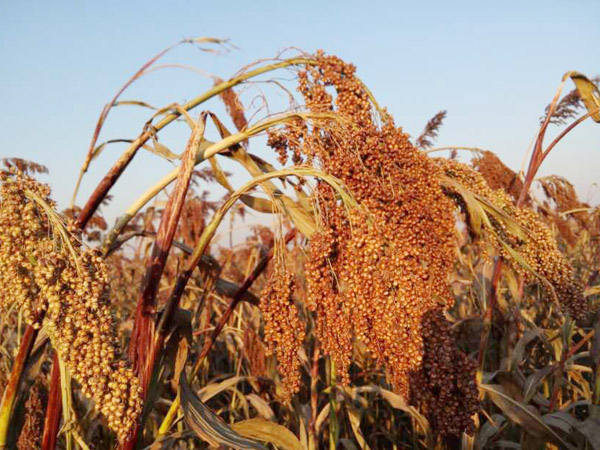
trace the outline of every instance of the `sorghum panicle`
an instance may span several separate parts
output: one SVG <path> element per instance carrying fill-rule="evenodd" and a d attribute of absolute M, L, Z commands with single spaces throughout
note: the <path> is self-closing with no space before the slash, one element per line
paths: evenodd
<path fill-rule="evenodd" d="M 576 277 L 573 268 L 559 249 L 556 241 L 550 229 L 544 224 L 536 213 L 529 208 L 517 207 L 507 193 L 502 189 L 491 189 L 481 174 L 465 164 L 456 161 L 439 158 L 436 163 L 443 168 L 446 174 L 474 193 L 486 199 L 512 217 L 524 231 L 526 236 L 524 240 L 512 234 L 504 224 L 497 221 L 492 221 L 495 233 L 489 233 L 487 241 L 493 245 L 516 272 L 523 276 L 527 282 L 537 281 L 536 276 L 517 262 L 501 243 L 501 239 L 519 253 L 533 271 L 547 281 L 550 285 L 542 284 L 548 290 L 551 298 L 555 293 L 561 308 L 575 318 L 583 318 L 588 311 L 588 304 L 583 295 L 583 285 Z"/>
<path fill-rule="evenodd" d="M 447 283 L 454 259 L 455 205 L 443 192 L 439 177 L 441 171 L 431 159 L 412 145 L 408 136 L 395 126 L 390 116 L 385 113 L 380 118 L 376 115 L 367 91 L 355 75 L 355 68 L 335 57 L 317 53 L 315 65 L 299 74 L 299 88 L 309 110 L 316 113 L 335 112 L 339 120 L 302 126 L 292 124 L 271 133 L 270 142 L 282 156 L 286 150 L 341 180 L 362 207 L 349 212 L 326 183 L 318 183 L 314 197 L 322 216 L 319 232 L 312 236 L 305 270 L 308 287 L 307 307 L 316 313 L 317 333 L 325 353 L 330 355 L 342 380 L 347 382 L 354 338 L 364 342 L 370 352 L 386 370 L 388 377 L 397 391 L 408 398 L 410 392 L 430 389 L 427 384 L 411 385 L 411 378 L 425 370 L 424 361 L 434 358 L 439 349 L 448 352 L 448 342 L 432 340 L 426 345 L 424 336 L 430 336 L 432 323 L 427 317 L 452 305 L 453 301 Z M 440 399 L 440 407 L 460 405 L 464 410 L 450 423 L 439 421 L 439 433 L 456 433 L 471 427 L 471 417 L 478 404 L 461 398 L 477 398 L 476 384 L 460 381 Z M 474 379 L 474 367 L 466 363 L 459 366 L 444 365 L 445 375 L 453 380 Z M 464 360 L 452 353 L 454 360 Z M 420 401 L 425 395 L 412 397 Z"/>
<path fill-rule="evenodd" d="M 47 393 L 45 388 L 41 382 L 36 382 L 29 391 L 29 396 L 25 404 L 24 421 L 17 442 L 17 450 L 36 450 L 41 448 L 44 423 L 45 412 L 47 405 Z"/>
<path fill-rule="evenodd" d="M 25 320 L 36 328 L 44 326 L 55 348 L 76 381 L 81 384 L 84 395 L 91 397 L 107 419 L 109 427 L 116 432 L 120 440 L 126 439 L 138 418 L 141 410 L 140 389 L 138 380 L 126 362 L 121 358 L 109 304 L 107 268 L 99 255 L 83 246 L 74 236 L 75 230 L 52 222 L 48 212 L 34 198 L 39 199 L 50 208 L 54 207 L 48 187 L 17 171 L 0 172 L 0 308 L 15 303 L 23 312 Z"/>
<path fill-rule="evenodd" d="M 264 330 L 267 355 L 275 354 L 278 364 L 278 368 L 284 389 L 283 400 L 289 400 L 293 394 L 299 390 L 300 384 L 300 362 L 298 356 L 298 352 L 304 340 L 305 334 L 304 325 L 298 316 L 298 311 L 293 298 L 293 275 L 278 262 L 269 281 L 261 293 L 260 307 L 264 320 Z"/>

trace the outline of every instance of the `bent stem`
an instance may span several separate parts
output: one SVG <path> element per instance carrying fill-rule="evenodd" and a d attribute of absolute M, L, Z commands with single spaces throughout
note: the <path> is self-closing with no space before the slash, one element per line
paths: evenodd
<path fill-rule="evenodd" d="M 77 227 L 83 230 L 103 200 L 141 147 L 158 132 L 181 116 L 180 112 L 176 110 L 166 116 L 160 121 L 141 134 L 120 157 L 97 186 L 78 216 L 76 222 Z M 287 60 L 264 66 L 258 68 L 219 84 L 197 97 L 184 104 L 181 109 L 188 111 L 229 89 L 249 79 L 271 71 L 295 65 L 310 65 L 315 64 L 314 60 L 307 58 L 292 58 Z"/>
<path fill-rule="evenodd" d="M 148 68 L 154 64 L 159 59 L 171 50 L 181 44 L 191 42 L 190 40 L 185 39 L 165 48 L 148 61 L 122 86 L 109 103 L 106 104 L 102 110 L 96 125 L 92 139 L 83 165 L 80 171 L 78 179 L 72 196 L 71 203 L 69 207 L 73 208 L 80 185 L 84 175 L 86 173 L 93 158 L 97 142 L 102 128 L 107 118 L 110 111 L 115 105 L 119 98 L 129 86 L 146 73 Z"/>
<path fill-rule="evenodd" d="M 138 300 L 135 322 L 129 348 L 129 357 L 139 378 L 142 389 L 142 400 L 147 396 L 158 350 L 155 344 L 155 322 L 158 288 L 173 241 L 188 190 L 198 152 L 204 135 L 206 119 L 206 113 L 202 113 L 189 141 L 175 188 L 169 199 L 162 217 L 150 258 L 148 260 L 140 296 Z M 142 422 L 137 424 L 136 428 L 122 448 L 127 449 L 135 448 L 139 430 L 143 429 L 143 415 Z"/>
<path fill-rule="evenodd" d="M 204 141 L 197 156 L 195 164 L 197 165 L 213 157 L 218 154 L 236 146 L 250 138 L 272 127 L 283 124 L 295 118 L 300 118 L 304 120 L 324 118 L 332 118 L 327 114 L 321 114 L 299 113 L 293 112 L 276 116 L 260 122 L 246 130 L 226 136 L 218 142 L 212 143 L 206 146 L 206 141 Z M 103 245 L 105 254 L 113 244 L 121 232 L 139 211 L 145 206 L 164 189 L 177 179 L 181 168 L 176 168 L 151 187 L 130 206 L 123 215 L 119 217 L 115 225 L 108 234 Z M 259 169 L 251 171 L 251 175 L 256 176 L 260 174 Z M 251 161 L 250 157 L 246 158 Z M 236 159 L 234 154 L 233 158 Z"/>
<path fill-rule="evenodd" d="M 560 84 L 550 105 L 546 116 L 542 124 L 538 133 L 530 161 L 521 191 L 516 203 L 517 208 L 522 207 L 526 200 L 529 191 L 537 173 L 542 163 L 554 147 L 571 131 L 577 126 L 600 111 L 600 109 L 591 110 L 587 113 L 580 117 L 568 126 L 544 149 L 543 144 L 545 134 L 555 111 L 565 82 L 568 77 L 565 76 Z M 483 329 L 481 337 L 478 358 L 479 367 L 477 377 L 478 381 L 481 382 L 485 361 L 485 354 L 491 330 L 494 310 L 496 302 L 497 288 L 500 280 L 500 276 L 503 266 L 503 262 L 501 258 L 497 258 L 495 262 L 487 307 L 484 316 Z"/>
<path fill-rule="evenodd" d="M 201 367 L 225 325 L 233 313 L 238 304 L 245 298 L 247 292 L 255 281 L 263 272 L 272 258 L 274 253 L 274 249 L 271 245 L 269 252 L 260 260 L 251 273 L 245 280 L 233 297 L 231 302 L 206 341 L 194 365 L 188 378 L 188 382 L 191 383 L 198 373 Z M 162 422 L 158 432 L 158 436 L 164 436 L 169 430 L 172 424 L 175 419 L 181 403 L 181 398 L 179 392 Z M 289 243 L 297 234 L 297 230 L 293 229 L 286 234 L 285 243 Z"/>

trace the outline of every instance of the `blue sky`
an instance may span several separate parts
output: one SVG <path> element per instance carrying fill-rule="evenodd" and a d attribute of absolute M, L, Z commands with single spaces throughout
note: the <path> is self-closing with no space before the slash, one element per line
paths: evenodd
<path fill-rule="evenodd" d="M 362 78 L 408 133 L 417 136 L 428 119 L 441 109 L 448 109 L 448 117 L 440 133 L 438 145 L 477 146 L 495 151 L 510 166 L 519 170 L 546 104 L 550 101 L 564 72 L 575 69 L 591 76 L 600 74 L 600 25 L 600 1 L 445 2 L 357 1 L 221 1 L 36 2 L 0 0 L 0 157 L 17 156 L 42 163 L 50 167 L 49 181 L 61 206 L 67 205 L 101 108 L 140 65 L 163 48 L 184 37 L 205 36 L 228 38 L 239 48 L 217 56 L 201 52 L 190 46 L 179 47 L 163 61 L 192 65 L 226 78 L 252 60 L 274 56 L 279 50 L 292 46 L 311 52 L 319 48 L 355 63 Z M 541 173 L 562 175 L 572 180 L 583 198 L 600 203 L 600 153 L 600 126 L 590 121 L 569 135 L 546 161 Z M 162 105 L 188 100 L 210 87 L 210 81 L 192 72 L 168 69 L 148 75 L 122 97 Z M 114 217 L 158 178 L 172 169 L 167 162 L 146 153 L 140 155 L 114 190 L 115 198 L 107 214 Z M 147 119 L 149 112 L 123 107 L 111 114 L 100 140 L 136 137 Z M 79 200 L 87 195 L 123 149 L 116 146 L 104 152 L 85 179 Z M 185 144 L 185 133 L 173 131 L 163 139 L 178 154 Z M 256 153 L 267 156 L 268 148 L 253 148 Z"/>

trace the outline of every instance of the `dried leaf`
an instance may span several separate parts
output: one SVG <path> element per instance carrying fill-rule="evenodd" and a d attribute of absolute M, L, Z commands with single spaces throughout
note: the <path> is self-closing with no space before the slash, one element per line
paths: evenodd
<path fill-rule="evenodd" d="M 186 421 L 189 427 L 202 439 L 214 447 L 225 446 L 240 450 L 268 450 L 265 446 L 257 442 L 239 435 L 211 410 L 201 402 L 199 398 L 190 387 L 183 372 L 180 377 L 180 384 L 181 406 Z"/>
<path fill-rule="evenodd" d="M 239 434 L 246 437 L 255 439 L 272 444 L 284 450 L 306 450 L 295 435 L 291 431 L 284 427 L 273 422 L 260 418 L 255 418 L 239 422 L 232 425 L 232 429 Z"/>
<path fill-rule="evenodd" d="M 144 448 L 143 450 L 167 450 L 175 448 L 174 446 L 178 440 L 187 439 L 195 437 L 194 432 L 190 431 L 185 431 L 183 432 L 179 432 L 173 433 L 169 435 L 160 437 L 154 442 L 150 445 Z"/>
<path fill-rule="evenodd" d="M 315 423 L 315 432 L 317 432 L 318 433 L 322 426 L 325 421 L 329 415 L 331 404 L 327 403 L 322 409 L 317 416 Z"/>
<path fill-rule="evenodd" d="M 353 431 L 356 439 L 360 446 L 362 450 L 371 450 L 367 443 L 360 429 L 360 415 L 357 409 L 354 408 L 349 405 L 347 405 L 346 411 Z"/>
<path fill-rule="evenodd" d="M 275 415 L 273 411 L 267 402 L 262 398 L 255 394 L 247 394 L 246 398 L 263 418 L 271 421 L 275 419 Z"/>
<path fill-rule="evenodd" d="M 264 198 L 256 197 L 245 194 L 240 197 L 241 201 L 247 206 L 259 212 L 266 213 L 272 213 L 276 212 L 276 208 L 272 201 Z"/>
<path fill-rule="evenodd" d="M 199 391 L 198 394 L 200 401 L 205 402 L 209 400 L 220 393 L 228 389 L 247 378 L 243 376 L 235 376 L 227 379 L 219 383 L 212 383 L 206 386 Z"/>
<path fill-rule="evenodd" d="M 156 141 L 155 141 L 153 147 L 149 145 L 144 144 L 142 147 L 152 153 L 162 157 L 168 160 L 173 160 L 178 159 L 182 156 L 174 153 L 164 145 Z"/>
<path fill-rule="evenodd" d="M 596 122 L 600 123 L 600 112 L 598 111 L 600 108 L 600 93 L 597 86 L 584 75 L 576 71 L 572 71 L 567 74 L 571 78 L 575 85 L 588 112 L 596 111 L 591 117 Z"/>
<path fill-rule="evenodd" d="M 480 389 L 485 392 L 498 408 L 513 422 L 521 426 L 524 431 L 536 438 L 543 438 L 559 444 L 570 450 L 574 447 L 567 443 L 551 428 L 545 424 L 539 413 L 533 406 L 521 403 L 515 400 L 505 393 L 503 387 L 499 385 L 494 385 L 480 384 Z"/>
<path fill-rule="evenodd" d="M 232 298 L 238 291 L 240 287 L 238 284 L 220 278 L 216 280 L 215 289 L 219 295 L 226 296 Z M 259 300 L 257 296 L 248 291 L 243 294 L 242 299 L 244 301 L 256 305 L 258 304 Z"/>

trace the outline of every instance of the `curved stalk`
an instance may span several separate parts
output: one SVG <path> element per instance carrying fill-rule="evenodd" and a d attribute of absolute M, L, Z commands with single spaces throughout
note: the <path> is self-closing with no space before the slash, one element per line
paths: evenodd
<path fill-rule="evenodd" d="M 318 177 L 332 186 L 342 197 L 345 203 L 353 206 L 357 206 L 356 202 L 348 193 L 344 191 L 339 181 L 333 177 L 313 168 L 303 167 L 297 167 L 295 168 L 272 172 L 257 177 L 247 183 L 232 194 L 223 206 L 216 212 L 211 221 L 204 230 L 194 251 L 187 264 L 185 269 L 181 274 L 177 281 L 174 289 L 171 295 L 181 296 L 190 277 L 194 269 L 198 264 L 203 254 L 215 232 L 218 226 L 227 212 L 244 193 L 265 181 L 274 178 L 278 178 L 288 176 L 298 176 L 298 175 Z M 180 399 L 178 395 L 169 410 L 159 429 L 159 436 L 166 434 L 177 414 L 180 403 Z M 199 369 L 200 365 L 197 361 L 192 371 L 192 380 Z"/>
<path fill-rule="evenodd" d="M 124 91 L 135 81 L 146 73 L 148 68 L 164 55 L 177 46 L 190 41 L 187 38 L 164 49 L 148 61 L 122 86 L 109 103 L 106 104 L 102 110 L 99 118 L 83 165 L 80 171 L 72 197 L 70 205 L 71 209 L 73 207 L 83 176 L 86 173 L 93 158 L 94 150 L 101 130 L 107 118 L 110 111 Z"/>
<path fill-rule="evenodd" d="M 273 247 L 271 247 L 268 254 L 263 257 L 257 264 L 252 272 L 246 279 L 232 298 L 231 302 L 210 335 L 205 342 L 195 363 L 188 378 L 188 382 L 191 382 L 196 376 L 222 330 L 237 306 L 246 296 L 246 294 L 254 282 L 266 268 L 268 263 L 273 258 Z M 182 401 L 179 392 L 171 405 L 159 429 L 158 435 L 163 436 L 168 432 L 178 412 L 181 402 Z M 297 234 L 295 228 L 286 234 L 285 243 L 289 243 Z"/>
<path fill-rule="evenodd" d="M 166 116 L 150 129 L 143 132 L 120 157 L 98 185 L 77 217 L 76 224 L 79 228 L 83 229 L 107 194 L 141 147 L 156 133 L 181 116 L 181 112 L 175 111 Z M 287 60 L 263 66 L 219 84 L 197 97 L 184 104 L 181 108 L 188 111 L 229 89 L 249 79 L 271 71 L 295 65 L 310 65 L 315 64 L 314 60 L 307 58 L 292 58 Z"/>
<path fill-rule="evenodd" d="M 522 206 L 527 198 L 528 192 L 542 163 L 550 152 L 569 132 L 588 118 L 599 112 L 598 109 L 590 111 L 576 120 L 564 129 L 552 142 L 544 151 L 543 146 L 543 142 L 547 128 L 555 111 L 565 82 L 568 74 L 566 74 L 558 88 L 551 103 L 544 121 L 539 130 L 522 189 L 516 203 L 517 208 Z M 483 371 L 485 362 L 485 354 L 490 334 L 496 300 L 497 290 L 503 265 L 503 258 L 497 258 L 494 265 L 488 305 L 484 314 L 484 328 L 480 339 L 480 343 L 478 355 L 478 365 L 479 363 L 478 379 L 480 382 Z"/>
<path fill-rule="evenodd" d="M 175 188 L 168 201 L 161 219 L 151 255 L 148 259 L 140 295 L 138 300 L 134 326 L 129 346 L 129 357 L 138 376 L 142 390 L 141 394 L 143 401 L 147 397 L 153 370 L 155 353 L 153 346 L 155 334 L 155 322 L 158 288 L 174 238 L 181 212 L 183 208 L 196 160 L 204 134 L 206 122 L 206 113 L 202 113 L 189 141 L 185 153 Z M 130 437 L 120 448 L 125 449 L 134 449 L 139 435 L 138 430 L 143 428 L 143 414 L 142 422 L 137 424 Z"/>
<path fill-rule="evenodd" d="M 580 117 L 564 129 L 549 145 L 543 153 L 540 163 L 540 165 L 549 153 L 565 136 L 577 126 L 600 111 L 600 108 L 595 110 L 591 111 L 584 115 Z"/>
<path fill-rule="evenodd" d="M 302 120 L 324 118 L 334 118 L 329 114 L 321 114 L 299 113 L 293 112 L 274 117 L 261 122 L 253 126 L 246 130 L 232 134 L 215 143 L 211 143 L 200 150 L 197 156 L 195 164 L 197 165 L 210 158 L 270 128 L 284 123 L 294 118 L 302 118 Z M 122 231 L 137 213 L 155 197 L 178 177 L 180 167 L 174 169 L 157 183 L 152 186 L 129 207 L 125 213 L 118 218 L 117 222 L 106 238 L 103 247 L 105 252 L 110 248 Z M 252 175 L 257 175 L 257 173 L 252 173 Z"/>

